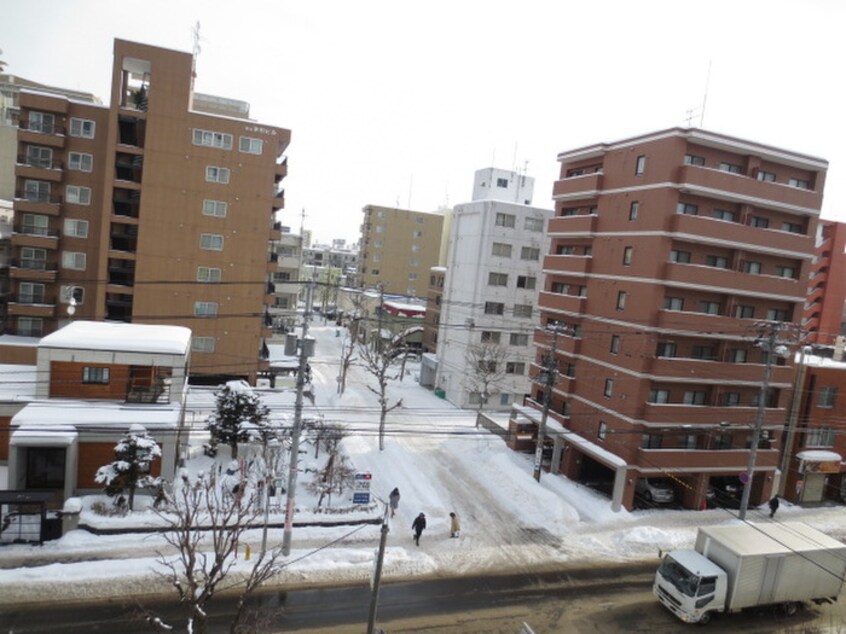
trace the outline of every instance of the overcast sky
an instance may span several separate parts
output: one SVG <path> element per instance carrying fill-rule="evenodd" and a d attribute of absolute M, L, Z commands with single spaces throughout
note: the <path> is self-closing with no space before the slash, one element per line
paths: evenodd
<path fill-rule="evenodd" d="M 0 0 L 0 46 L 7 71 L 36 81 L 92 92 L 108 100 L 114 37 L 185 51 L 193 49 L 192 26 L 201 22 L 196 91 L 249 101 L 253 119 L 292 130 L 283 222 L 297 230 L 305 208 L 305 224 L 319 240 L 358 238 L 362 206 L 380 204 L 429 211 L 470 200 L 474 170 L 490 166 L 524 169 L 536 179 L 534 205 L 550 207 L 559 151 L 685 124 L 692 108 L 692 124 L 699 126 L 709 67 L 710 81 L 702 127 L 827 159 L 830 164 L 822 217 L 846 222 L 846 85 L 844 81 L 846 4 L 840 0 L 576 1 L 429 0 L 425 2 L 324 0 L 290 1 L 147 0 L 137 3 L 90 0 L 42 0 L 36 9 L 28 0 Z"/>

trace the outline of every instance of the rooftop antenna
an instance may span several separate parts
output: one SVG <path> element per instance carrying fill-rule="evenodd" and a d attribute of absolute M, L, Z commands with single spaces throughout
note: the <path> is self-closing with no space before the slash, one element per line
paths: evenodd
<path fill-rule="evenodd" d="M 196 76 L 196 61 L 201 51 L 200 40 L 200 21 L 198 20 L 192 28 L 193 47 L 192 48 L 192 73 L 195 78 Z"/>
<path fill-rule="evenodd" d="M 709 60 L 708 70 L 706 76 L 706 83 L 705 88 L 700 115 L 700 120 L 699 127 L 702 128 L 704 124 L 704 119 L 709 88 L 712 60 Z"/>

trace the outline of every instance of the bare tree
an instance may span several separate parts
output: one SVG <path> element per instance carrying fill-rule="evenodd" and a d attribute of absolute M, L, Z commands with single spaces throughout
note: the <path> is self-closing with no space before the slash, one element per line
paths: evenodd
<path fill-rule="evenodd" d="M 280 570 L 281 547 L 261 552 L 245 573 L 223 585 L 235 565 L 238 546 L 247 530 L 259 524 L 263 511 L 254 490 L 236 470 L 230 469 L 218 479 L 213 472 L 193 479 L 184 474 L 174 483 L 169 508 L 157 512 L 168 528 L 163 534 L 166 542 L 176 550 L 176 556 L 159 553 L 158 560 L 164 570 L 158 574 L 176 590 L 180 601 L 186 610 L 187 630 L 195 634 L 207 634 L 207 606 L 218 590 L 239 587 L 240 593 L 237 607 L 230 626 L 230 632 L 238 632 L 249 616 L 246 600 L 257 588 Z"/>
<path fill-rule="evenodd" d="M 331 497 L 333 493 L 341 494 L 347 489 L 352 487 L 355 470 L 350 464 L 345 454 L 340 452 L 340 443 L 347 434 L 343 427 L 339 425 L 327 425 L 321 430 L 320 435 L 316 440 L 316 445 L 322 445 L 328 454 L 326 465 L 318 472 L 318 477 L 310 482 L 307 487 L 313 494 L 318 495 L 318 508 L 322 506 L 322 503 L 327 494 L 331 505 Z"/>
<path fill-rule="evenodd" d="M 489 398 L 496 393 L 495 386 L 504 378 L 507 353 L 505 348 L 495 343 L 484 342 L 468 346 L 465 355 L 467 373 L 464 379 L 464 386 L 472 393 L 477 393 L 479 397 L 476 424 L 478 428 L 483 409 Z"/>
<path fill-rule="evenodd" d="M 353 306 L 353 310 L 349 320 L 348 331 L 350 342 L 349 349 L 344 344 L 341 357 L 341 368 L 338 389 L 338 394 L 343 394 L 345 390 L 347 375 L 350 366 L 355 359 L 354 355 L 359 337 L 360 326 L 365 315 L 363 298 L 360 293 L 351 297 L 351 301 Z"/>

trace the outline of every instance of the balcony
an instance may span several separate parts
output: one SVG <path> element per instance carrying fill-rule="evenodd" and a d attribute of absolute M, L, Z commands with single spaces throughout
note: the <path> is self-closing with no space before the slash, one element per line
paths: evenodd
<path fill-rule="evenodd" d="M 118 118 L 119 145 L 140 149 L 144 147 L 146 127 L 146 120 L 141 117 L 122 114 Z"/>
<path fill-rule="evenodd" d="M 275 172 L 275 182 L 278 184 L 283 179 L 287 176 L 288 171 L 287 164 L 287 157 L 283 157 L 280 162 L 276 163 Z"/>
<path fill-rule="evenodd" d="M 581 338 L 558 335 L 556 342 L 556 350 L 561 353 L 571 356 L 577 355 L 580 351 L 581 343 Z M 536 347 L 541 347 L 550 348 L 552 343 L 549 331 L 541 328 L 536 328 L 534 332 L 533 341 Z"/>
<path fill-rule="evenodd" d="M 558 180 L 554 183 L 553 194 L 553 200 L 565 200 L 587 198 L 597 195 L 603 186 L 603 172 L 593 172 L 583 175 L 570 177 Z"/>
<path fill-rule="evenodd" d="M 718 424 L 724 421 L 728 421 L 733 425 L 754 426 L 758 407 L 752 406 L 723 406 L 645 403 L 643 419 L 654 424 L 679 425 L 679 431 L 683 431 L 682 425 L 687 424 L 699 425 L 706 424 Z M 763 425 L 768 426 L 779 426 L 784 424 L 786 413 L 785 408 L 765 408 Z"/>
<path fill-rule="evenodd" d="M 758 384 L 763 380 L 764 365 L 751 363 L 732 363 L 716 361 L 710 361 L 679 357 L 660 357 L 652 360 L 649 372 L 654 376 L 656 381 L 661 381 L 662 377 L 689 380 L 692 385 L 703 385 L 697 382 L 699 378 L 716 380 L 720 383 L 737 383 L 741 382 Z M 794 376 L 794 370 L 792 366 L 772 366 L 771 384 L 791 384 Z"/>
<path fill-rule="evenodd" d="M 717 196 L 722 199 L 795 212 L 797 207 L 804 209 L 819 210 L 822 202 L 822 196 L 820 192 L 798 188 L 779 183 L 768 182 L 705 167 L 689 165 L 685 165 L 679 168 L 679 181 L 682 192 L 689 191 L 707 196 Z"/>
<path fill-rule="evenodd" d="M 135 261 L 131 260 L 110 257 L 108 261 L 108 278 L 107 282 L 110 286 L 123 287 L 130 287 L 134 286 Z M 125 289 L 120 289 L 120 292 L 126 292 Z"/>
<path fill-rule="evenodd" d="M 740 272 L 721 268 L 668 262 L 665 266 L 664 279 L 668 286 L 677 286 L 710 290 L 714 292 L 736 295 L 745 294 L 760 297 L 779 296 L 789 301 L 799 301 L 804 299 L 804 286 L 798 280 L 768 275 L 759 275 Z"/>
<path fill-rule="evenodd" d="M 733 333 L 742 334 L 743 323 L 736 318 L 691 311 L 661 309 L 658 313 L 658 317 L 655 326 L 675 331 L 685 331 L 706 336 L 712 333 Z"/>
<path fill-rule="evenodd" d="M 47 262 L 42 260 L 20 259 L 13 259 L 9 273 L 11 279 L 15 279 L 38 282 L 55 282 L 58 268 L 56 262 Z"/>
<path fill-rule="evenodd" d="M 282 237 L 282 222 L 273 222 L 271 225 L 270 240 L 280 240 Z"/>
<path fill-rule="evenodd" d="M 570 313 L 581 314 L 584 312 L 584 305 L 587 298 L 575 295 L 568 295 L 546 291 L 539 292 L 539 300 L 538 304 L 541 309 L 545 309 Z"/>
<path fill-rule="evenodd" d="M 143 156 L 132 153 L 121 152 L 116 155 L 115 166 L 115 179 L 122 182 L 141 184 L 143 173 Z"/>
<path fill-rule="evenodd" d="M 698 216 L 682 214 L 676 214 L 671 221 L 671 231 L 677 234 L 688 234 L 695 243 L 709 238 L 713 243 L 749 250 L 758 250 L 771 253 L 782 252 L 809 253 L 813 251 L 813 238 L 805 235 L 717 220 L 706 216 Z M 681 240 L 684 236 L 677 236 Z"/>
<path fill-rule="evenodd" d="M 48 318 L 55 317 L 56 309 L 55 303 L 45 303 L 43 297 L 22 296 L 18 295 L 9 302 L 7 308 L 7 314 L 10 316 L 22 316 Z"/>
<path fill-rule="evenodd" d="M 36 227 L 20 226 L 13 234 L 11 240 L 12 247 L 30 247 L 54 250 L 58 249 L 58 236 L 55 231 Z"/>
<path fill-rule="evenodd" d="M 56 148 L 63 148 L 65 145 L 65 130 L 62 126 L 35 123 L 37 122 L 20 121 L 18 131 L 17 139 L 19 143 L 46 146 Z"/>
<path fill-rule="evenodd" d="M 586 238 L 594 233 L 597 220 L 597 214 L 585 214 L 573 216 L 557 216 L 550 219 L 548 225 L 548 234 L 551 236 L 559 235 L 584 234 Z"/>
<path fill-rule="evenodd" d="M 17 190 L 15 193 L 14 208 L 16 212 L 24 212 L 49 215 L 54 216 L 59 216 L 61 209 L 62 197 L 58 195 L 52 195 L 48 193 L 36 193 L 31 191 Z"/>
<path fill-rule="evenodd" d="M 732 449 L 724 450 L 712 449 L 708 450 L 690 449 L 652 449 L 638 448 L 637 461 L 639 465 L 647 466 L 651 469 L 657 469 L 675 471 L 679 470 L 688 472 L 730 469 L 739 473 L 745 471 L 748 465 L 749 451 L 745 449 Z M 779 463 L 779 451 L 775 449 L 759 449 L 756 455 L 756 469 L 777 467 Z"/>
<path fill-rule="evenodd" d="M 132 295 L 119 292 L 111 292 L 107 288 L 106 299 L 106 319 L 111 320 L 130 322 L 132 318 L 133 299 Z"/>
<path fill-rule="evenodd" d="M 38 161 L 26 156 L 18 156 L 17 163 L 15 167 L 15 176 L 24 179 L 31 179 L 56 183 L 61 182 L 63 175 L 63 163 L 57 160 L 47 161 Z"/>
<path fill-rule="evenodd" d="M 113 223 L 111 227 L 110 238 L 110 250 L 128 253 L 135 253 L 137 250 L 138 225 L 134 224 L 125 224 Z"/>
<path fill-rule="evenodd" d="M 285 189 L 279 189 L 274 195 L 272 201 L 272 208 L 275 210 L 284 208 L 285 204 Z"/>
<path fill-rule="evenodd" d="M 558 272 L 564 274 L 573 274 L 583 276 L 590 270 L 592 260 L 590 256 L 560 255 L 545 255 L 543 261 L 543 270 L 549 272 Z"/>

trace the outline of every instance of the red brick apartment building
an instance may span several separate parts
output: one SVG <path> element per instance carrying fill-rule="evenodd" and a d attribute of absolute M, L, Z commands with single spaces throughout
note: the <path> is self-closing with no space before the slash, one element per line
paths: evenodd
<path fill-rule="evenodd" d="M 265 340 L 271 333 L 268 310 L 274 299 L 270 275 L 277 267 L 272 243 L 281 237 L 281 224 L 274 222 L 275 212 L 284 206 L 284 191 L 278 186 L 288 171 L 284 152 L 290 140 L 290 131 L 250 120 L 248 103 L 193 93 L 194 64 L 191 54 L 116 39 L 110 105 L 103 106 L 31 90 L 21 89 L 11 269 L 12 299 L 8 306 L 7 333 L 35 337 L 49 334 L 68 321 L 70 300 L 76 301 L 74 318 L 186 326 L 192 329 L 192 369 L 195 375 L 244 377 L 250 380 L 267 367 Z"/>
<path fill-rule="evenodd" d="M 534 375 L 550 352 L 557 361 L 558 374 L 550 398 L 548 438 L 554 446 L 549 468 L 576 480 L 604 482 L 612 493 L 612 504 L 632 508 L 639 477 L 670 476 L 676 500 L 688 508 L 702 507 L 712 478 L 744 473 L 767 359 L 755 342 L 760 321 L 801 322 L 827 166 L 826 160 L 698 129 L 674 128 L 611 143 L 602 143 L 559 153 L 560 177 L 554 186 L 555 215 L 549 222 L 550 250 L 544 261 L 544 287 L 540 295 L 541 329 L 536 333 L 537 356 Z M 752 504 L 767 499 L 777 480 L 780 451 L 779 442 L 792 392 L 794 368 L 780 359 L 773 367 L 753 481 Z M 537 385 L 524 413 L 536 420 L 543 401 L 543 388 Z M 563 329 L 554 339 L 548 329 Z"/>
<path fill-rule="evenodd" d="M 819 226 L 817 245 L 811 270 L 803 322 L 803 329 L 806 333 L 806 342 L 821 345 L 833 345 L 838 335 L 846 335 L 846 257 L 846 224 L 842 223 L 822 221 Z"/>

